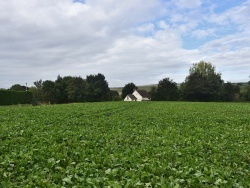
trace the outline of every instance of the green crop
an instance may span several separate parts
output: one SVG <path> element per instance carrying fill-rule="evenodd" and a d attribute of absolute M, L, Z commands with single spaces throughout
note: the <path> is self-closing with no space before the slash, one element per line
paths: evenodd
<path fill-rule="evenodd" d="M 92 103 L 22 107 L 18 106 L 0 107 L 0 187 L 116 187 L 231 187 L 250 187 L 250 103 L 199 103 L 177 102 L 106 102 L 104 103 Z"/>

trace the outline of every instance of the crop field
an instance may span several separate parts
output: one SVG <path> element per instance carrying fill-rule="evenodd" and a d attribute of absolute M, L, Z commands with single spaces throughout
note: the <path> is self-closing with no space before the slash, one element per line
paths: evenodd
<path fill-rule="evenodd" d="M 171 187 L 176 188 L 181 187 L 232 187 L 245 188 L 250 187 L 250 103 L 200 103 L 178 102 L 104 102 L 102 103 L 91 103 L 56 105 L 38 106 L 14 106 L 0 107 L 0 187 L 6 188 L 25 187 L 51 187 L 55 188 L 70 187 L 112 187 L 116 188 L 123 187 Z"/>

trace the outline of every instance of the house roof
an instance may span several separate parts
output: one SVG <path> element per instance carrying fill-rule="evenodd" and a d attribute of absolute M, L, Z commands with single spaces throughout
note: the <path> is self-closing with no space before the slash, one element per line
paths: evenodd
<path fill-rule="evenodd" d="M 135 90 L 144 98 L 150 98 L 150 97 L 149 93 L 145 90 Z"/>
<path fill-rule="evenodd" d="M 132 94 L 128 94 L 128 98 L 129 97 L 133 100 L 137 100 L 137 98 Z"/>

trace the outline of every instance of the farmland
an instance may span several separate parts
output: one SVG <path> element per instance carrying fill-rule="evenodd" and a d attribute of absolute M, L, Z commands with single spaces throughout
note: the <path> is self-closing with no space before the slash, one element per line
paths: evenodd
<path fill-rule="evenodd" d="M 90 103 L 40 106 L 16 106 L 0 107 L 0 187 L 176 187 L 250 187 L 250 103 L 199 103 L 177 102 L 106 102 L 104 103 Z"/>

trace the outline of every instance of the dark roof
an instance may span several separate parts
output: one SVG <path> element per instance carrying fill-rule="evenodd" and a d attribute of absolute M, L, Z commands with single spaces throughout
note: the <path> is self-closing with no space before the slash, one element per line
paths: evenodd
<path fill-rule="evenodd" d="M 132 94 L 128 94 L 129 97 L 133 100 L 137 100 L 137 98 Z"/>
<path fill-rule="evenodd" d="M 145 90 L 135 90 L 144 98 L 150 98 L 150 97 L 149 93 Z"/>

